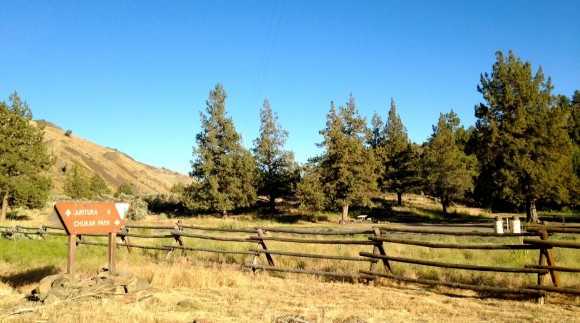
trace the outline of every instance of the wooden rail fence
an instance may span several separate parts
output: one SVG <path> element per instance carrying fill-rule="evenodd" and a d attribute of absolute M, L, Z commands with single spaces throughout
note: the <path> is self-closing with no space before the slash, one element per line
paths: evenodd
<path fill-rule="evenodd" d="M 203 252 L 221 254 L 239 255 L 243 260 L 239 263 L 254 270 L 320 275 L 353 280 L 363 279 L 372 284 L 378 277 L 413 283 L 473 290 L 483 292 L 533 295 L 542 302 L 546 292 L 580 295 L 580 289 L 561 286 L 559 272 L 580 273 L 580 268 L 558 266 L 552 252 L 554 248 L 580 249 L 580 242 L 550 239 L 553 234 L 575 235 L 580 233 L 580 228 L 539 226 L 527 228 L 527 232 L 515 233 L 472 232 L 379 226 L 370 228 L 330 229 L 257 227 L 253 229 L 217 228 L 187 225 L 178 220 L 176 226 L 152 226 L 126 225 L 117 235 L 121 240 L 116 246 L 126 248 L 129 253 L 135 248 L 166 251 L 169 258 L 177 249 L 184 255 L 188 252 Z M 434 249 L 476 250 L 500 251 L 505 250 L 539 250 L 538 264 L 527 264 L 520 268 L 453 263 L 389 255 L 387 247 L 399 244 Z M 480 285 L 410 277 L 393 272 L 393 263 L 399 263 L 458 270 L 537 275 L 537 284 L 514 288 Z M 66 236 L 62 228 L 44 225 L 39 228 L 20 226 L 10 227 L 0 226 L 0 235 L 6 238 L 17 238 L 21 236 L 44 238 L 49 235 Z M 304 264 L 292 267 L 282 259 L 320 259 L 333 263 L 353 262 L 360 265 L 306 269 Z M 301 252 L 305 245 L 328 245 L 340 248 L 344 246 L 356 250 L 356 255 L 348 254 L 341 255 Z M 437 242 L 444 236 L 479 237 L 484 243 L 447 243 Z M 96 239 L 107 235 L 83 235 L 78 237 L 77 244 L 107 246 L 106 242 Z M 498 243 L 494 241 L 521 236 L 520 243 Z M 547 275 L 551 278 L 551 286 L 544 283 Z M 219 242 L 217 247 L 208 246 L 210 241 Z M 266 263 L 260 263 L 263 254 Z M 366 262 L 368 269 L 360 268 Z"/>

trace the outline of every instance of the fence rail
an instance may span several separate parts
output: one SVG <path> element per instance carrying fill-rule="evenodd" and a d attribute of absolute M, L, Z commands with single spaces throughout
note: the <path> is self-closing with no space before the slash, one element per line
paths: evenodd
<path fill-rule="evenodd" d="M 482 292 L 527 294 L 541 298 L 548 292 L 580 295 L 580 288 L 562 287 L 558 272 L 580 273 L 580 268 L 558 266 L 552 251 L 559 248 L 580 249 L 580 243 L 554 239 L 554 233 L 569 235 L 580 234 L 580 228 L 538 226 L 527 228 L 527 232 L 501 234 L 490 232 L 442 230 L 388 226 L 341 229 L 256 227 L 252 229 L 244 228 L 221 228 L 187 225 L 180 221 L 174 226 L 126 225 L 117 235 L 121 241 L 117 244 L 117 248 L 127 248 L 129 253 L 133 248 L 166 251 L 169 258 L 178 249 L 184 256 L 188 252 L 199 252 L 219 254 L 238 255 L 243 258 L 240 263 L 254 271 L 261 270 L 289 273 L 320 275 L 346 279 L 363 280 L 372 283 L 379 278 L 391 279 L 405 282 L 473 290 Z M 435 249 L 503 251 L 538 250 L 539 258 L 538 264 L 525 264 L 521 267 L 486 266 L 474 264 L 449 263 L 387 254 L 387 250 L 398 244 Z M 537 275 L 538 285 L 526 285 L 519 288 L 508 288 L 501 286 L 486 286 L 439 280 L 409 277 L 393 272 L 392 263 L 399 263 L 448 269 L 512 274 Z M 67 236 L 63 228 L 44 225 L 39 228 L 23 226 L 8 227 L 0 225 L 0 235 L 13 239 L 19 235 L 58 236 Z M 321 259 L 329 263 L 325 268 L 304 268 L 306 263 L 298 262 L 298 266 L 291 266 L 291 259 L 305 259 Z M 83 245 L 106 246 L 107 242 L 97 240 L 107 235 L 80 235 L 77 243 Z M 432 242 L 445 236 L 476 237 L 478 243 L 452 243 Z M 326 254 L 306 251 L 307 245 L 326 245 L 336 249 L 339 254 Z M 516 243 L 498 243 L 495 239 L 522 238 Z M 553 286 L 545 284 L 545 276 L 550 276 Z M 341 265 L 344 261 L 358 264 L 351 267 Z M 150 242 L 132 243 L 134 239 Z M 368 270 L 360 267 L 368 262 Z M 212 248 L 209 242 L 219 244 Z M 263 255 L 267 264 L 261 264 Z M 246 250 L 237 250 L 246 246 Z M 373 248 L 365 250 L 367 246 Z"/>

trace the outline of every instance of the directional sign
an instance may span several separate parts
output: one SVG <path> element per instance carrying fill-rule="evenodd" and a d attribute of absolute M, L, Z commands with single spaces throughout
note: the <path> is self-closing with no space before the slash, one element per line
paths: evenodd
<path fill-rule="evenodd" d="M 129 203 L 97 202 L 57 202 L 54 207 L 62 222 L 66 230 L 69 235 L 76 234 L 92 234 L 111 233 L 118 232 L 122 226 L 126 215 L 130 207 Z"/>

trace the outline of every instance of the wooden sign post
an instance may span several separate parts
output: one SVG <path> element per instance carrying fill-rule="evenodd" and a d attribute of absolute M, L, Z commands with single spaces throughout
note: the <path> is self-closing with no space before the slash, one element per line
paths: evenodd
<path fill-rule="evenodd" d="M 71 276 L 75 276 L 76 266 L 76 243 L 77 235 L 84 234 L 109 234 L 108 253 L 109 272 L 113 275 L 116 271 L 116 259 L 115 255 L 116 247 L 116 233 L 120 230 L 123 225 L 125 217 L 130 207 L 129 203 L 95 202 L 58 202 L 53 206 L 69 236 L 68 243 L 68 262 L 67 271 Z"/>

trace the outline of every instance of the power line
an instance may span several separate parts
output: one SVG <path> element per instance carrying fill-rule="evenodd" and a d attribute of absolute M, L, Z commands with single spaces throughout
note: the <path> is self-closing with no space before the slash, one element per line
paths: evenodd
<path fill-rule="evenodd" d="M 260 98 L 261 93 L 265 78 L 268 70 L 269 64 L 278 35 L 283 15 L 285 10 L 286 0 L 284 0 L 282 4 L 282 8 L 278 17 L 275 30 L 274 35 L 268 50 L 268 46 L 269 42 L 277 6 L 274 7 L 274 10 L 270 20 L 270 23 L 262 57 L 260 66 L 262 70 L 258 76 L 257 84 L 255 87 L 255 105 L 258 105 L 258 101 Z"/>

